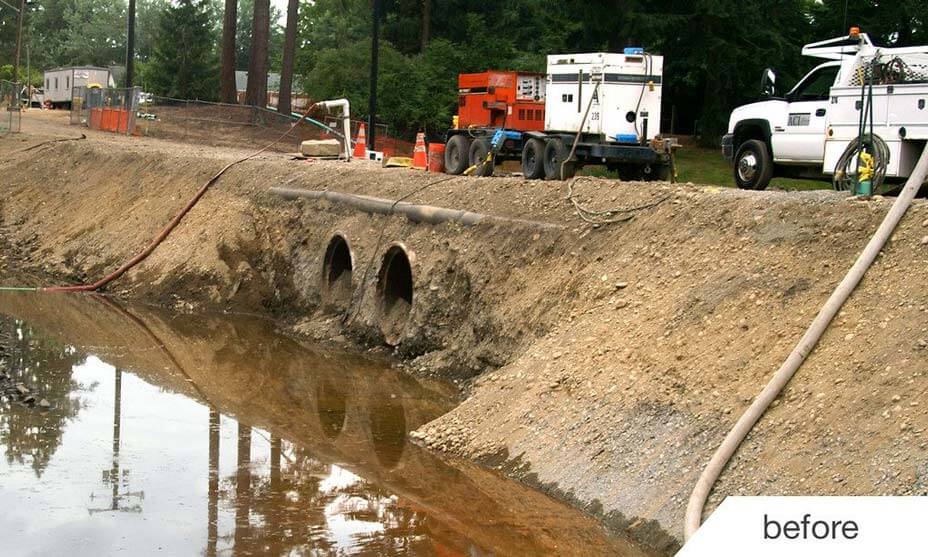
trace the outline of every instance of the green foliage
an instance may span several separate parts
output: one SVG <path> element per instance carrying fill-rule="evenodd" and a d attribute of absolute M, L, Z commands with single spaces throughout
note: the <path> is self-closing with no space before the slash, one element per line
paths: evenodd
<path fill-rule="evenodd" d="M 125 55 L 126 3 L 122 0 L 72 0 L 64 9 L 64 18 L 63 41 L 61 45 L 60 56 L 74 64 L 86 64 L 104 67 L 124 62 Z"/>
<path fill-rule="evenodd" d="M 141 66 L 143 84 L 154 94 L 176 98 L 213 100 L 217 97 L 219 72 L 216 51 L 217 36 L 212 27 L 207 3 L 193 0 L 181 0 L 177 4 L 166 7 L 160 17 L 156 41 L 149 62 Z"/>
<path fill-rule="evenodd" d="M 25 86 L 27 83 L 31 83 L 33 87 L 42 87 L 43 79 L 43 73 L 33 68 L 31 72 L 27 77 L 27 69 L 24 67 L 20 67 L 17 73 L 19 81 Z M 10 63 L 6 65 L 0 66 L 0 81 L 13 81 L 13 67 Z"/>

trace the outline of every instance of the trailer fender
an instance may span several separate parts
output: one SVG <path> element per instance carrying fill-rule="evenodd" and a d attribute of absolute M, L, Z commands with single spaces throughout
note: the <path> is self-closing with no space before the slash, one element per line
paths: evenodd
<path fill-rule="evenodd" d="M 546 133 L 539 131 L 526 131 L 522 132 L 523 138 L 526 142 L 529 139 L 539 139 L 545 142 L 548 138 L 548 135 Z"/>

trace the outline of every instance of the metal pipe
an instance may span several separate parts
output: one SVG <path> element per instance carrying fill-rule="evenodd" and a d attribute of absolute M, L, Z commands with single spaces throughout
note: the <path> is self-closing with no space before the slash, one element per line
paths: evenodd
<path fill-rule="evenodd" d="M 696 532 L 700 525 L 706 500 L 721 473 L 744 439 L 803 363 L 874 261 L 904 215 L 928 174 L 928 145 L 926 145 L 916 166 L 895 202 L 857 260 L 823 306 L 800 341 L 770 381 L 738 420 L 714 454 L 698 479 L 688 503 L 685 516 L 684 535 L 687 540 Z"/>
<path fill-rule="evenodd" d="M 291 188 L 273 187 L 269 191 L 289 200 L 303 198 L 328 201 L 349 206 L 367 213 L 388 215 L 393 214 L 402 214 L 411 221 L 432 224 L 441 224 L 447 222 L 454 222 L 467 226 L 474 226 L 483 222 L 531 227 L 549 231 L 563 230 L 564 226 L 543 222 L 488 215 L 468 211 L 394 201 L 387 199 L 330 191 L 310 190 Z"/>

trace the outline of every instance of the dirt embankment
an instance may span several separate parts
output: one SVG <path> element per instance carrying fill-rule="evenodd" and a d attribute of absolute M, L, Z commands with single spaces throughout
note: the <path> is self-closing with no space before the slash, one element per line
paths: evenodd
<path fill-rule="evenodd" d="M 290 320 L 297 330 L 320 339 L 351 340 L 365 346 L 382 346 L 380 276 L 384 254 L 397 245 L 408 254 L 413 303 L 396 352 L 415 370 L 468 381 L 466 402 L 416 433 L 425 445 L 489 462 L 601 515 L 653 546 L 670 551 L 680 542 L 685 501 L 700 469 L 732 423 L 783 360 L 885 214 L 890 200 L 854 201 L 830 192 L 781 193 L 588 180 L 577 185 L 582 202 L 594 208 L 640 205 L 670 196 L 626 223 L 594 228 L 579 221 L 564 198 L 564 185 L 511 178 L 482 179 L 458 178 L 428 187 L 431 178 L 411 171 L 331 163 L 302 163 L 271 154 L 231 170 L 160 249 L 112 288 L 121 295 L 181 307 L 204 305 L 271 313 Z M 922 399 L 928 387 L 928 266 L 928 204 L 919 200 L 811 358 L 749 438 L 713 493 L 712 506 L 729 494 L 928 494 L 928 409 Z M 16 264 L 72 281 L 95 279 L 141 248 L 209 176 L 240 153 L 142 140 L 94 136 L 90 139 L 8 157 L 0 168 L 5 177 L 1 231 L 16 248 Z M 415 224 L 402 217 L 374 216 L 327 202 L 281 200 L 267 193 L 268 186 L 326 189 L 394 199 L 415 192 L 407 201 L 556 224 L 560 230 L 496 224 L 473 226 Z M 323 259 L 330 240 L 337 232 L 349 241 L 353 291 L 347 320 L 323 296 Z M 389 290 L 401 306 L 403 293 Z"/>

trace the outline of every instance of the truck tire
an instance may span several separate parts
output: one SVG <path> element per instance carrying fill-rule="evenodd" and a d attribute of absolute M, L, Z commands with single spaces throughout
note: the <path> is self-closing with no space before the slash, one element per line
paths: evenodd
<path fill-rule="evenodd" d="M 470 165 L 476 167 L 473 175 L 480 176 L 492 176 L 495 168 L 495 161 L 491 158 L 490 162 L 484 162 L 491 148 L 490 142 L 482 137 L 474 140 L 470 147 L 469 155 Z"/>
<path fill-rule="evenodd" d="M 531 138 L 524 144 L 522 155 L 522 170 L 523 174 L 526 179 L 542 179 L 545 175 L 544 162 L 545 142 L 537 138 Z"/>
<path fill-rule="evenodd" d="M 450 138 L 446 146 L 444 157 L 445 163 L 445 173 L 453 175 L 459 175 L 463 173 L 469 165 L 470 139 L 464 135 L 456 135 Z"/>
<path fill-rule="evenodd" d="M 544 152 L 544 164 L 545 178 L 548 180 L 567 180 L 573 177 L 576 173 L 577 168 L 576 163 L 572 162 L 562 164 L 569 155 L 570 151 L 561 139 L 553 139 L 547 142 Z"/>
<path fill-rule="evenodd" d="M 671 177 L 671 168 L 669 164 L 653 164 L 648 166 L 642 167 L 642 173 L 645 181 L 669 181 Z"/>
<path fill-rule="evenodd" d="M 616 171 L 621 181 L 641 181 L 643 178 L 642 166 L 637 164 L 623 163 L 606 167 L 612 171 Z"/>
<path fill-rule="evenodd" d="M 739 146 L 735 156 L 733 172 L 737 188 L 751 190 L 762 190 L 767 187 L 773 175 L 773 165 L 769 152 L 765 143 L 759 140 L 747 140 Z"/>

